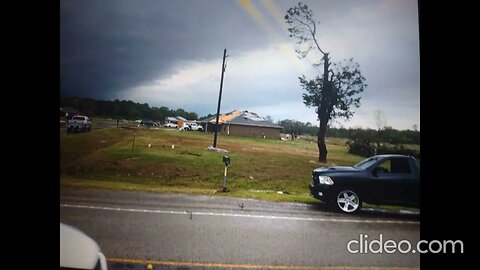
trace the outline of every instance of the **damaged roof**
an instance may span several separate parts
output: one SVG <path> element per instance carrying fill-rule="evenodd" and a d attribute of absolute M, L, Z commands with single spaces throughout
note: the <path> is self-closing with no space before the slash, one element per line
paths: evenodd
<path fill-rule="evenodd" d="M 235 124 L 240 125 L 257 126 L 277 128 L 282 128 L 284 127 L 269 122 L 264 118 L 255 113 L 247 111 L 234 110 L 226 114 L 219 115 L 219 124 Z M 217 119 L 215 117 L 208 122 L 215 124 Z"/>

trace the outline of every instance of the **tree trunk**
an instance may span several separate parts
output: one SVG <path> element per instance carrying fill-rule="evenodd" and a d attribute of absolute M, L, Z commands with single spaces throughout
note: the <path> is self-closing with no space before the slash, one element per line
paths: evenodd
<path fill-rule="evenodd" d="M 318 161 L 322 163 L 326 163 L 327 161 L 327 154 L 328 152 L 326 146 L 325 140 L 326 128 L 326 124 L 324 121 L 320 121 L 320 125 L 317 140 L 317 144 L 319 151 L 319 159 Z"/>
<path fill-rule="evenodd" d="M 328 78 L 328 71 L 330 63 L 329 62 L 328 53 L 325 53 L 323 58 L 324 60 L 323 88 L 321 98 L 318 109 L 318 116 L 320 123 L 318 135 L 317 140 L 317 144 L 319 151 L 319 162 L 323 163 L 327 163 L 327 150 L 325 140 L 326 131 L 328 122 L 330 117 L 329 112 L 328 104 L 329 104 L 328 98 L 329 92 L 328 94 L 330 85 Z"/>

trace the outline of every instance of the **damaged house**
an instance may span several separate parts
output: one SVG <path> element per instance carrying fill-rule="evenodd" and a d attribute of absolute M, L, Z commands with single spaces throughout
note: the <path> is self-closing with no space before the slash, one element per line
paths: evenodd
<path fill-rule="evenodd" d="M 221 134 L 230 135 L 249 136 L 276 139 L 280 139 L 280 133 L 283 127 L 267 121 L 265 118 L 261 117 L 255 113 L 246 111 L 235 110 L 228 113 L 220 115 L 219 118 L 218 132 Z M 216 118 L 215 117 L 206 123 L 206 131 L 215 132 L 216 125 Z"/>

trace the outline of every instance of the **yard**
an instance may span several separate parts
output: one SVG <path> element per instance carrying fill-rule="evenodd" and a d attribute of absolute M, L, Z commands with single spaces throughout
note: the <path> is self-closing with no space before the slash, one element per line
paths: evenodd
<path fill-rule="evenodd" d="M 311 170 L 324 165 L 317 162 L 318 150 L 315 142 L 303 140 L 289 141 L 244 137 L 225 136 L 219 135 L 217 147 L 227 149 L 228 153 L 207 150 L 208 146 L 212 145 L 213 135 L 209 133 L 197 132 L 180 132 L 175 129 L 141 129 L 107 128 L 85 133 L 69 135 L 62 138 L 60 144 L 61 166 L 61 186 L 92 187 L 128 190 L 138 190 L 152 192 L 175 192 L 221 196 L 230 196 L 278 201 L 316 202 L 309 194 L 308 186 L 311 181 Z M 327 141 L 329 165 L 352 165 L 364 158 L 349 154 L 342 140 L 331 139 Z M 224 165 L 222 161 L 223 155 L 230 156 L 232 164 L 228 171 L 228 193 L 219 192 L 223 186 Z"/>

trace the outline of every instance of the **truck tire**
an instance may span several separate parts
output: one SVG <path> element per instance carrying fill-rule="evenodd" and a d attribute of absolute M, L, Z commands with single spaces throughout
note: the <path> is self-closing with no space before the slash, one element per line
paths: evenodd
<path fill-rule="evenodd" d="M 359 211 L 361 209 L 362 205 L 362 201 L 359 195 L 351 189 L 345 188 L 341 188 L 335 197 L 335 202 L 339 210 L 345 213 L 355 213 Z"/>

